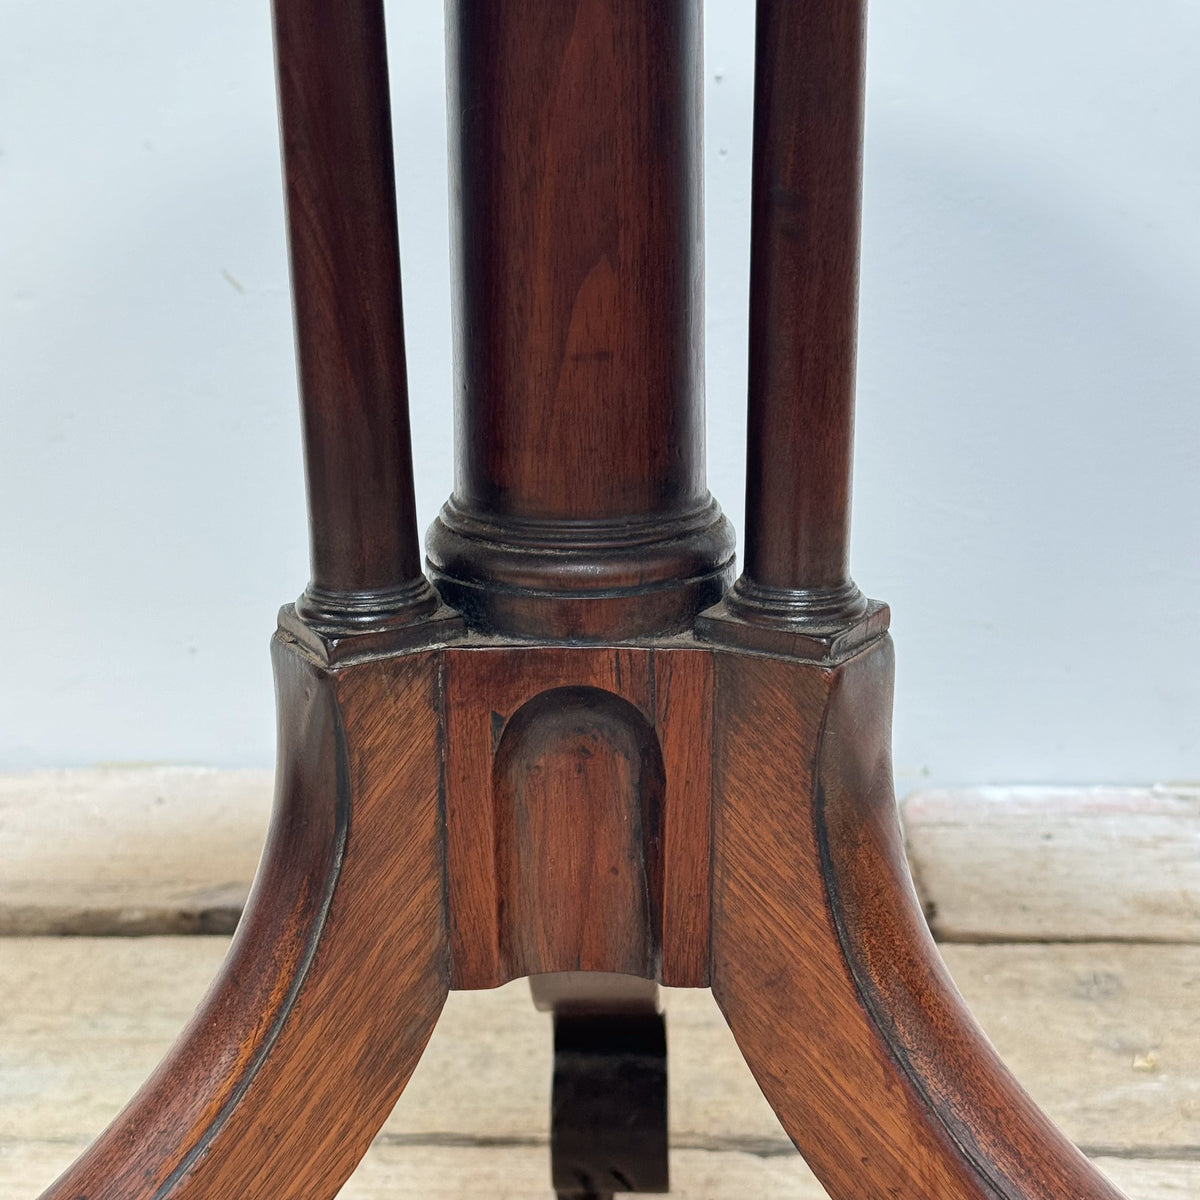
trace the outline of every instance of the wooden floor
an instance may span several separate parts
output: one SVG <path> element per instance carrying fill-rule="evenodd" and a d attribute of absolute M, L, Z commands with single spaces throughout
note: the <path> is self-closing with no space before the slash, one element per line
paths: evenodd
<path fill-rule="evenodd" d="M 906 824 L 917 880 L 952 973 L 1002 1055 L 1043 1106 L 1133 1200 L 1200 1198 L 1200 794 L 1190 791 L 1022 791 L 920 794 L 908 802 Z M 269 783 L 261 773 L 117 770 L 0 777 L 0 941 L 0 1200 L 34 1197 L 110 1119 L 167 1047 L 221 962 L 228 936 L 194 930 L 226 929 L 235 920 L 262 833 Z M 549 1197 L 546 1135 L 550 1062 L 549 1018 L 534 1011 L 524 982 L 491 992 L 453 994 L 425 1058 L 371 1152 L 342 1194 L 349 1198 Z M 693 1200 L 809 1198 L 824 1194 L 795 1154 L 746 1070 L 708 993 L 668 990 L 673 1194 Z"/>

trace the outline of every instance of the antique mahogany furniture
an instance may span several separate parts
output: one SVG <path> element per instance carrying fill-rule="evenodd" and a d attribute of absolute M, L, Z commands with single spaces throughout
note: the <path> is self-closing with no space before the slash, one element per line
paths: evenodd
<path fill-rule="evenodd" d="M 892 653 L 885 606 L 863 598 L 846 573 L 862 124 L 863 0 L 759 0 L 754 141 L 747 520 L 744 571 L 733 581 L 733 534 L 705 487 L 702 382 L 700 0 L 450 0 L 448 8 L 454 233 L 457 481 L 427 540 L 430 583 L 422 573 L 414 518 L 383 21 L 380 0 L 275 0 L 277 56 L 312 539 L 312 580 L 273 640 L 280 727 L 276 810 L 259 873 L 224 969 L 175 1048 L 122 1114 L 46 1195 L 58 1200 L 328 1200 L 361 1158 L 415 1066 L 450 988 L 489 988 L 524 975 L 556 1017 L 554 1184 L 562 1197 L 664 1188 L 664 1046 L 654 984 L 712 988 L 758 1084 L 834 1200 L 1110 1200 L 1120 1194 L 1047 1122 L 1004 1068 L 958 998 L 928 935 L 905 868 L 889 766 Z"/>

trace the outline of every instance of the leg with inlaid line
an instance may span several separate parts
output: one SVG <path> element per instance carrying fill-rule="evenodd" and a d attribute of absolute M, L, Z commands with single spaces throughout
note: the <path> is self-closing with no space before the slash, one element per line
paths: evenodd
<path fill-rule="evenodd" d="M 907 870 L 892 790 L 890 759 L 892 646 L 885 636 L 849 660 L 832 666 L 729 654 L 717 656 L 712 987 L 747 1061 L 782 1124 L 835 1200 L 937 1197 L 941 1200 L 1115 1200 L 1121 1195 L 1042 1114 L 1003 1065 L 955 991 L 929 935 Z"/>
<path fill-rule="evenodd" d="M 45 1194 L 47 1200 L 191 1200 L 235 1195 L 241 1200 L 320 1199 L 335 1196 L 393 1106 L 430 1035 L 447 992 L 449 977 L 439 823 L 438 676 L 436 655 L 421 651 L 329 672 L 281 637 L 274 645 L 280 712 L 280 742 L 276 806 L 263 859 L 245 913 L 221 973 L 177 1043 L 149 1081 L 89 1150 Z"/>

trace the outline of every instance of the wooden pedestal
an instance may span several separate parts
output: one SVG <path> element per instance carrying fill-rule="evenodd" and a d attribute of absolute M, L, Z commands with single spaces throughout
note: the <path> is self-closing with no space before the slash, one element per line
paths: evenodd
<path fill-rule="evenodd" d="M 114 1124 L 47 1193 L 51 1200 L 332 1200 L 413 1072 L 450 988 L 490 988 L 520 976 L 575 979 L 549 989 L 561 1033 L 554 1186 L 566 1197 L 664 1185 L 662 1049 L 651 1023 L 654 983 L 711 988 L 765 1097 L 834 1200 L 1116 1200 L 1118 1194 L 1028 1101 L 960 1003 L 928 935 L 905 866 L 889 770 L 892 663 L 887 608 L 860 595 L 847 569 L 861 147 L 863 11 L 859 0 L 758 0 L 746 557 L 735 583 L 732 531 L 704 484 L 699 0 L 451 0 L 448 6 L 456 302 L 457 481 L 420 560 L 414 517 L 384 36 L 380 0 L 274 0 L 313 554 L 312 580 L 273 641 L 280 728 L 275 817 L 253 893 L 223 971 L 175 1048 Z M 625 976 L 616 994 L 587 976 Z M 624 1121 L 641 1096 L 645 1123 Z"/>

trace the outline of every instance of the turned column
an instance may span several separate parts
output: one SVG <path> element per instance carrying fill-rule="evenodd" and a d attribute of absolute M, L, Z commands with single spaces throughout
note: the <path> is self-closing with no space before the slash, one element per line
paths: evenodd
<path fill-rule="evenodd" d="M 736 594 L 744 607 L 757 599 L 788 603 L 798 615 L 838 619 L 860 615 L 866 602 L 850 580 L 848 562 L 861 199 L 865 6 L 860 0 L 839 4 L 763 0 L 758 6 L 753 154 L 745 565 Z"/>
<path fill-rule="evenodd" d="M 450 0 L 447 11 L 454 301 L 457 471 L 453 494 L 428 535 L 428 561 L 436 585 L 474 628 L 521 635 L 596 638 L 648 635 L 687 627 L 698 611 L 716 601 L 731 579 L 733 533 L 706 489 L 704 464 L 701 176 L 701 29 L 699 0 L 573 0 L 569 2 Z"/>
<path fill-rule="evenodd" d="M 404 626 L 428 616 L 437 606 L 437 596 L 422 574 L 414 505 L 391 127 L 383 12 L 381 0 L 276 0 L 274 7 L 278 87 L 298 372 L 302 409 L 311 545 L 311 580 L 295 609 L 310 626 L 329 632 Z"/>
<path fill-rule="evenodd" d="M 757 8 L 752 194 L 745 559 L 743 572 L 724 601 L 698 623 L 702 636 L 743 646 L 821 659 L 837 658 L 886 628 L 887 607 L 867 600 L 850 578 L 848 556 L 857 323 L 864 92 L 865 0 L 759 0 Z"/>

